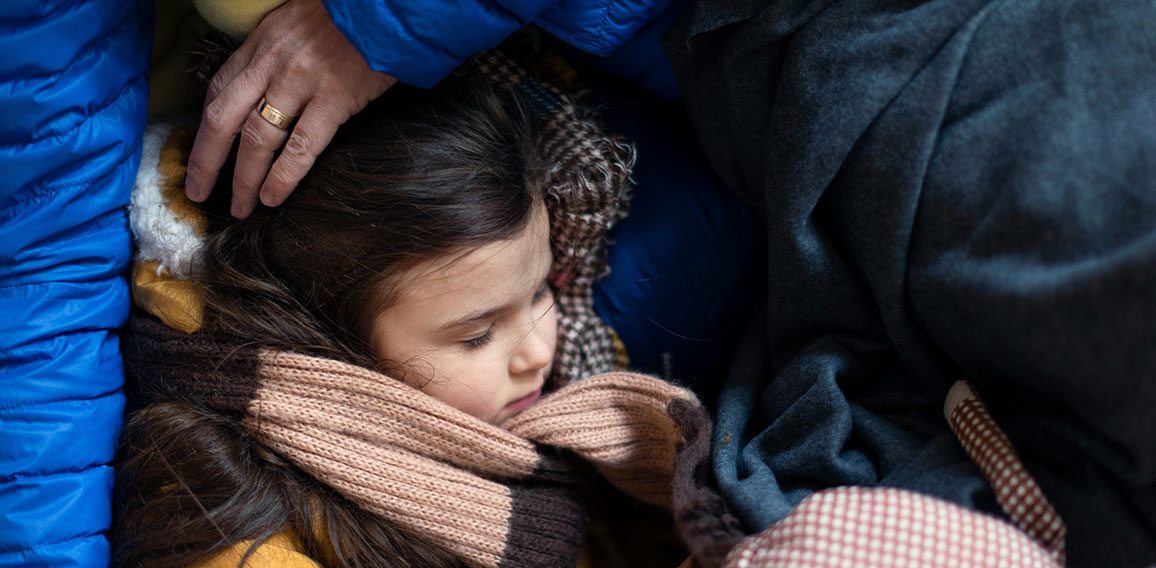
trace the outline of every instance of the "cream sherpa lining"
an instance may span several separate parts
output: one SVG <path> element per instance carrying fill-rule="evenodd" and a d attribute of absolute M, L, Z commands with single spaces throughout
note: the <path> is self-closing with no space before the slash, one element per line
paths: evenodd
<path fill-rule="evenodd" d="M 136 261 L 157 263 L 157 275 L 166 272 L 179 279 L 194 279 L 200 269 L 199 260 L 205 245 L 204 236 L 199 236 L 187 217 L 179 215 L 171 208 L 172 204 L 169 197 L 165 195 L 165 188 L 175 183 L 183 188 L 183 180 L 166 179 L 160 166 L 161 151 L 175 130 L 187 127 L 176 123 L 157 123 L 148 125 L 144 133 L 141 163 L 132 193 L 129 211 L 130 225 L 137 244 Z"/>

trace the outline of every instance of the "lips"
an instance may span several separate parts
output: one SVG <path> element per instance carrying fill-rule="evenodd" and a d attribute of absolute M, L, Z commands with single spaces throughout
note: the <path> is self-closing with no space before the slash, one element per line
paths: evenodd
<path fill-rule="evenodd" d="M 529 394 L 514 401 L 508 404 L 505 409 L 512 414 L 519 412 L 528 408 L 538 401 L 541 395 L 541 386 Z"/>

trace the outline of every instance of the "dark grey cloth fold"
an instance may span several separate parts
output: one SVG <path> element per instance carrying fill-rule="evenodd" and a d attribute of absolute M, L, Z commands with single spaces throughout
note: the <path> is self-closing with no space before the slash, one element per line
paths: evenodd
<path fill-rule="evenodd" d="M 666 47 L 702 145 L 728 187 L 766 212 L 769 274 L 766 316 L 752 329 L 720 397 L 714 447 L 715 473 L 723 493 L 751 531 L 762 529 L 815 489 L 841 484 L 894 485 L 923 491 L 982 510 L 996 510 L 988 487 L 954 440 L 941 413 L 943 397 L 955 379 L 971 380 L 1067 524 L 1070 565 L 1137 566 L 1156 560 L 1156 2 L 1130 0 L 722 0 L 692 2 L 666 37 Z"/>

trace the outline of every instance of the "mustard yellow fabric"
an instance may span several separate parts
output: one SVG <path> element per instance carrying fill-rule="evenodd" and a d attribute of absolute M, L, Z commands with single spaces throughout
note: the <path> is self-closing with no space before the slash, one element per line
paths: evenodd
<path fill-rule="evenodd" d="M 301 552 L 301 546 L 295 537 L 287 532 L 282 532 L 271 538 L 259 547 L 247 560 L 244 566 L 248 568 L 321 568 L 321 565 Z M 206 561 L 193 566 L 193 568 L 237 568 L 244 554 L 251 545 L 253 541 L 242 541 Z"/>
<path fill-rule="evenodd" d="M 321 564 L 308 557 L 301 551 L 302 547 L 297 539 L 288 532 L 283 532 L 276 535 L 257 548 L 245 563 L 245 568 L 322 568 Z M 238 568 L 241 559 L 253 541 L 243 541 L 204 562 L 195 565 L 191 568 Z M 581 550 L 577 568 L 589 568 L 593 567 L 585 542 Z"/>
<path fill-rule="evenodd" d="M 197 10 L 208 23 L 219 30 L 234 37 L 241 38 L 245 36 L 255 28 L 265 14 L 281 5 L 286 0 L 193 0 Z"/>
<path fill-rule="evenodd" d="M 175 278 L 166 271 L 159 270 L 157 262 L 138 262 L 133 265 L 131 288 L 134 304 L 159 318 L 163 323 L 172 328 L 187 333 L 192 333 L 200 329 L 203 319 L 203 289 L 199 283 Z"/>
<path fill-rule="evenodd" d="M 199 282 L 181 279 L 162 269 L 156 261 L 143 261 L 138 259 L 133 263 L 131 284 L 132 296 L 134 304 L 157 317 L 170 327 L 190 334 L 200 329 L 203 321 L 204 307 L 204 288 Z M 157 182 L 165 204 L 175 217 L 174 222 L 189 225 L 197 236 L 204 235 L 208 227 L 208 222 L 203 212 L 185 196 L 184 187 L 188 157 L 194 138 L 194 133 L 187 129 L 179 129 L 172 132 L 161 148 L 157 165 Z"/>

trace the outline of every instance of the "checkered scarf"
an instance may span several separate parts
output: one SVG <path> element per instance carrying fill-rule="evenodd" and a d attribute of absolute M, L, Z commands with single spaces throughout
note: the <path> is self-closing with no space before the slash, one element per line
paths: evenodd
<path fill-rule="evenodd" d="M 559 311 L 558 345 L 551 382 L 556 387 L 594 374 L 627 367 L 624 353 L 610 327 L 595 314 L 593 305 L 592 284 L 609 272 L 606 253 L 607 233 L 614 224 L 627 215 L 631 183 L 629 177 L 635 162 L 635 149 L 626 142 L 605 132 L 590 113 L 576 102 L 574 97 L 547 83 L 532 78 L 525 68 L 496 50 L 474 56 L 469 64 L 499 85 L 508 85 L 531 104 L 530 110 L 542 118 L 538 145 L 547 168 L 541 181 L 550 218 L 552 249 L 555 260 L 551 283 L 558 292 L 555 305 Z"/>

